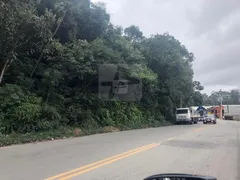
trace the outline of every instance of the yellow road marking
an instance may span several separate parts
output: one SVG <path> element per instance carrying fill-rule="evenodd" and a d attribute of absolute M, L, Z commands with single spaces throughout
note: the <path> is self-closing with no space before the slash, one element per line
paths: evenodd
<path fill-rule="evenodd" d="M 84 173 L 101 167 L 114 162 L 122 159 L 127 157 L 152 148 L 157 146 L 161 144 L 152 143 L 154 144 L 151 144 L 134 149 L 118 155 L 113 156 L 109 158 L 104 159 L 90 164 L 79 168 L 68 171 L 46 179 L 44 180 L 53 180 L 61 178 L 59 179 L 61 180 L 66 180 L 73 177 Z"/>
<path fill-rule="evenodd" d="M 198 132 L 204 130 L 206 127 L 202 127 L 200 128 L 193 130 L 196 132 Z"/>
<path fill-rule="evenodd" d="M 167 139 L 168 141 L 176 139 L 174 137 L 172 138 Z"/>
<path fill-rule="evenodd" d="M 119 160 L 123 159 L 129 156 L 131 156 L 135 154 L 139 153 L 143 151 L 145 151 L 154 147 L 158 146 L 160 144 L 154 144 L 154 145 L 141 149 L 139 149 L 139 150 L 125 155 L 109 161 L 107 161 L 103 163 L 96 166 L 94 166 L 88 169 L 78 172 L 72 174 L 68 176 L 62 178 L 59 180 L 67 180 L 71 178 L 82 174 L 87 172 L 101 167 L 112 163 Z"/>

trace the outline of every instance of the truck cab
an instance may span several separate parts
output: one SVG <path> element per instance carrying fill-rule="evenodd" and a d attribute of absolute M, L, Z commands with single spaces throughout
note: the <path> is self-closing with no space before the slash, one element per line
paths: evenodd
<path fill-rule="evenodd" d="M 191 111 L 190 108 L 177 108 L 176 111 L 176 120 L 177 124 L 182 123 L 180 122 L 184 123 L 188 123 L 191 124 L 193 123 L 191 115 Z"/>

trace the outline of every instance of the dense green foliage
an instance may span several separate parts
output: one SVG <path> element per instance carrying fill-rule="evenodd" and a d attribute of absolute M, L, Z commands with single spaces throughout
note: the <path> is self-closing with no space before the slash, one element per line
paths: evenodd
<path fill-rule="evenodd" d="M 203 101 L 200 92 L 203 88 L 199 82 L 193 82 L 193 76 L 192 63 L 195 57 L 179 41 L 167 33 L 154 35 L 149 38 L 144 37 L 139 28 L 135 26 L 131 26 L 125 29 L 111 24 L 109 15 L 102 4 L 94 4 L 87 0 L 0 0 L 0 125 L 0 134 L 53 132 L 57 129 L 71 128 L 78 128 L 95 132 L 101 128 L 111 126 L 123 129 L 160 126 L 174 121 L 174 108 L 181 106 L 188 106 L 194 104 L 200 105 Z M 114 64 L 118 63 L 127 64 L 128 68 L 123 69 L 122 74 L 125 78 L 137 77 L 142 79 L 142 100 L 135 102 L 111 101 L 103 101 L 98 98 L 98 65 L 105 63 Z"/>

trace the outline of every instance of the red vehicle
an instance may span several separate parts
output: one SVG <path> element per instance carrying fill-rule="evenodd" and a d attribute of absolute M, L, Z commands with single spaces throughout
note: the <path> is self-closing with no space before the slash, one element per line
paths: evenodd
<path fill-rule="evenodd" d="M 216 118 L 222 118 L 220 117 L 221 113 L 220 114 L 221 110 L 222 109 L 222 115 L 223 117 L 224 115 L 224 107 L 223 105 L 221 109 L 221 107 L 219 106 L 215 106 L 211 107 L 208 111 L 209 112 L 212 114 L 214 114 Z"/>

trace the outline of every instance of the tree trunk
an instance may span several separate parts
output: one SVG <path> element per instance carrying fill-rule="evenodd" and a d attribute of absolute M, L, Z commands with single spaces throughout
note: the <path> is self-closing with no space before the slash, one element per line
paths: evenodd
<path fill-rule="evenodd" d="M 8 66 L 9 61 L 10 62 L 9 58 L 4 64 L 4 65 L 1 71 L 0 78 L 0 86 L 2 84 L 4 73 L 5 73 Z"/>
<path fill-rule="evenodd" d="M 49 41 L 45 44 L 47 45 L 43 45 L 41 49 L 41 53 L 34 68 L 33 67 L 33 71 L 31 73 L 30 77 L 33 77 L 34 74 L 43 56 L 43 49 L 51 42 Z M 67 4 L 66 9 L 63 15 L 62 19 L 58 24 L 52 36 L 53 39 L 56 34 L 61 25 L 64 20 L 65 17 L 68 10 L 68 6 Z"/>

